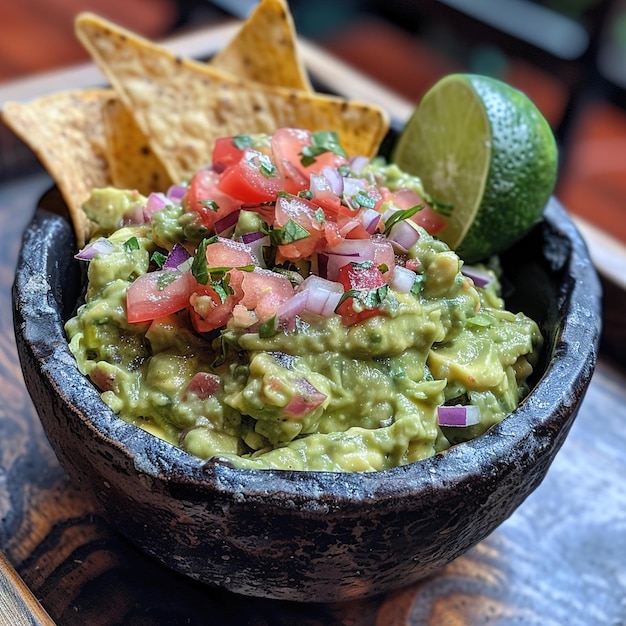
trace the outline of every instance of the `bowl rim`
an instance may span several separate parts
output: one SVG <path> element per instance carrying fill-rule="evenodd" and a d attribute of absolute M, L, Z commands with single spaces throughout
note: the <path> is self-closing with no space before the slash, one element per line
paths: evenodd
<path fill-rule="evenodd" d="M 515 411 L 482 435 L 421 461 L 383 471 L 350 473 L 306 470 L 238 469 L 219 459 L 202 460 L 117 417 L 101 398 L 95 386 L 79 372 L 65 337 L 59 303 L 61 296 L 51 283 L 47 268 L 73 262 L 74 247 L 64 246 L 65 259 L 51 258 L 50 246 L 42 251 L 42 234 L 55 232 L 48 241 L 73 241 L 73 233 L 67 219 L 39 207 L 25 232 L 13 289 L 14 321 L 17 344 L 26 343 L 39 362 L 42 374 L 55 389 L 62 389 L 72 410 L 78 414 L 94 437 L 105 440 L 118 449 L 139 472 L 171 484 L 199 486 L 221 494 L 245 493 L 248 498 L 283 504 L 286 499 L 295 504 L 306 502 L 321 505 L 330 497 L 326 485 L 332 480 L 332 505 L 347 507 L 377 502 L 384 493 L 386 503 L 403 498 L 409 493 L 437 488 L 441 486 L 464 488 L 478 480 L 493 479 L 495 457 L 504 465 L 515 464 L 518 452 L 547 454 L 547 449 L 554 445 L 555 429 L 558 446 L 562 443 L 574 417 L 571 409 L 585 392 L 596 364 L 601 326 L 601 290 L 598 276 L 589 258 L 585 243 L 564 208 L 555 198 L 550 198 L 540 226 L 569 241 L 569 255 L 563 262 L 569 279 L 561 285 L 557 305 L 560 314 L 568 304 L 571 308 L 569 315 L 557 314 L 559 322 L 555 332 L 553 349 L 545 370 L 529 394 Z M 42 316 L 53 322 L 55 332 L 42 337 L 38 327 Z M 34 283 L 26 274 L 33 269 L 45 278 Z M 28 306 L 36 308 L 38 319 L 22 315 Z M 556 382 L 564 390 L 556 402 L 553 389 Z M 33 246 L 37 248 L 38 259 L 33 267 Z"/>

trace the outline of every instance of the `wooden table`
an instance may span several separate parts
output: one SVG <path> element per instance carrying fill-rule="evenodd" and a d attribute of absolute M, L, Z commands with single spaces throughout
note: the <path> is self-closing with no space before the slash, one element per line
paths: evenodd
<path fill-rule="evenodd" d="M 240 597 L 200 585 L 172 573 L 139 552 L 112 529 L 87 497 L 70 483 L 47 442 L 24 385 L 14 343 L 11 313 L 11 286 L 22 233 L 35 208 L 39 195 L 52 184 L 46 174 L 35 167 L 30 173 L 0 184 L 0 547 L 6 558 L 0 561 L 0 626 L 25 624 L 98 626 L 108 624 L 148 625 L 233 624 L 379 625 L 383 626 L 468 624 L 560 626 L 624 626 L 626 617 L 626 372 L 603 354 L 581 410 L 567 440 L 544 482 L 510 518 L 478 546 L 428 579 L 385 596 L 333 605 L 308 605 Z M 33 96 L 36 91 L 67 86 L 68 79 L 81 83 L 97 80 L 91 67 L 0 88 L 0 102 L 17 93 Z M 410 107 L 382 90 L 372 91 L 372 84 L 333 63 L 324 76 L 353 86 L 353 91 L 366 90 L 391 104 L 396 115 L 406 114 Z M 173 44 L 198 57 L 223 40 L 222 30 Z M 624 317 L 613 295 L 607 304 L 608 332 L 621 337 Z M 623 297 L 622 284 L 610 280 L 612 294 Z M 616 246 L 617 262 L 623 262 L 623 248 Z M 594 233 L 606 244 L 604 233 Z M 320 64 L 328 59 L 314 55 Z"/>

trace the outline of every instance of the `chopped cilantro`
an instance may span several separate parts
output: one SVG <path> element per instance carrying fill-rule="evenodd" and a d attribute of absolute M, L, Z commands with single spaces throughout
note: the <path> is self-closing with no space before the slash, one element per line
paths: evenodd
<path fill-rule="evenodd" d="M 244 149 L 253 145 L 253 138 L 249 135 L 240 134 L 234 136 L 232 142 L 235 147 L 240 150 L 244 150 Z"/>
<path fill-rule="evenodd" d="M 218 204 L 215 201 L 211 200 L 201 200 L 200 199 L 199 204 L 207 208 L 212 211 L 217 212 L 219 208 Z"/>
<path fill-rule="evenodd" d="M 296 241 L 312 236 L 304 227 L 290 218 L 282 228 L 273 228 L 269 234 L 272 244 L 277 245 L 281 245 L 293 243 Z"/>
<path fill-rule="evenodd" d="M 339 142 L 338 134 L 333 131 L 319 131 L 311 134 L 311 145 L 303 146 L 302 150 L 300 154 L 301 158 L 301 164 L 306 167 L 316 162 L 316 157 L 324 153 L 331 152 L 347 158 L 347 155 L 341 146 Z"/>
<path fill-rule="evenodd" d="M 139 244 L 137 237 L 132 237 L 130 238 L 124 242 L 123 246 L 126 251 L 130 251 L 139 250 L 140 247 Z"/>
<path fill-rule="evenodd" d="M 167 258 L 167 256 L 159 251 L 154 251 L 152 255 L 151 256 L 151 262 L 152 262 L 159 268 L 163 267 L 164 264 Z"/>
<path fill-rule="evenodd" d="M 348 298 L 352 298 L 361 308 L 370 310 L 375 308 L 384 301 L 389 291 L 389 285 L 386 284 L 374 289 L 365 289 L 361 290 L 357 289 L 351 289 L 344 292 L 338 304 L 338 306 L 345 302 Z"/>
<path fill-rule="evenodd" d="M 250 165 L 258 170 L 265 178 L 278 177 L 278 170 L 272 161 L 269 155 L 260 152 L 252 151 L 247 154 L 246 160 Z"/>
<path fill-rule="evenodd" d="M 278 332 L 279 326 L 278 319 L 276 315 L 274 315 L 263 322 L 259 325 L 258 332 L 260 338 L 269 338 L 273 336 Z"/>
<path fill-rule="evenodd" d="M 425 274 L 416 274 L 416 277 L 411 288 L 410 293 L 416 297 L 420 294 L 423 289 L 425 284 L 426 278 Z"/>
<path fill-rule="evenodd" d="M 425 205 L 416 205 L 407 209 L 395 211 L 385 222 L 385 227 L 384 234 L 388 235 L 391 229 L 398 223 L 402 221 L 411 217 L 419 211 L 424 208 Z"/>
<path fill-rule="evenodd" d="M 372 198 L 363 190 L 359 190 L 350 200 L 352 205 L 356 208 L 374 208 L 376 204 L 376 200 Z"/>
<path fill-rule="evenodd" d="M 161 291 L 174 282 L 181 274 L 178 272 L 165 270 L 159 273 L 157 283 L 157 287 L 159 291 Z"/>

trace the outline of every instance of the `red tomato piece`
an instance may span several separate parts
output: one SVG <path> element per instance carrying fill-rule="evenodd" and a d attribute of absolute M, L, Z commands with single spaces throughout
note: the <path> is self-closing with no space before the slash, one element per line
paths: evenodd
<path fill-rule="evenodd" d="M 199 214 L 203 223 L 212 232 L 215 222 L 236 210 L 240 209 L 241 203 L 228 195 L 218 188 L 219 175 L 215 172 L 210 170 L 200 170 L 194 175 L 183 200 L 183 205 L 186 211 L 193 211 Z"/>
<path fill-rule="evenodd" d="M 429 234 L 434 235 L 443 230 L 447 224 L 446 218 L 428 205 L 427 205 L 411 217 L 410 219 L 425 229 Z"/>
<path fill-rule="evenodd" d="M 188 304 L 190 295 L 197 284 L 190 271 L 183 273 L 167 270 L 157 270 L 140 276 L 128 287 L 126 300 L 127 312 L 127 318 L 130 323 L 136 323 L 148 321 L 167 316 L 185 308 Z"/>
<path fill-rule="evenodd" d="M 189 311 L 192 323 L 197 332 L 202 333 L 209 332 L 222 327 L 226 325 L 231 316 L 233 309 L 237 302 L 237 296 L 229 295 L 223 303 L 216 291 L 209 286 L 198 285 L 199 289 L 189 297 L 189 302 L 190 306 Z"/>
<path fill-rule="evenodd" d="M 339 269 L 338 281 L 343 285 L 345 291 L 353 290 L 362 291 L 369 291 L 377 289 L 385 285 L 385 279 L 383 274 L 376 266 L 366 267 L 362 267 L 358 264 L 350 263 L 343 266 Z M 380 313 L 378 307 L 355 310 L 354 306 L 355 302 L 353 297 L 347 297 L 337 308 L 337 312 L 342 318 L 343 324 L 349 326 L 374 316 Z"/>
<path fill-rule="evenodd" d="M 296 196 L 282 195 L 277 198 L 275 212 L 275 226 L 282 228 L 291 220 L 299 225 L 307 231 L 310 235 L 290 243 L 283 244 L 278 246 L 280 254 L 287 259 L 294 260 L 311 255 L 317 248 L 324 235 L 324 215 L 316 212 L 321 210 L 306 199 Z"/>
<path fill-rule="evenodd" d="M 411 189 L 402 189 L 393 193 L 392 198 L 395 205 L 401 209 L 407 209 L 419 205 L 425 205 L 409 219 L 421 226 L 429 233 L 433 235 L 444 229 L 447 223 L 446 218 L 429 206 L 421 196 Z"/>
<path fill-rule="evenodd" d="M 192 394 L 203 400 L 215 395 L 220 387 L 220 377 L 214 374 L 206 372 L 197 372 L 192 378 L 188 384 L 183 395 L 184 400 L 188 394 Z"/>
<path fill-rule="evenodd" d="M 217 187 L 223 192 L 245 203 L 260 203 L 274 200 L 283 187 L 282 179 L 270 156 L 247 147 L 243 152 L 241 159 L 236 163 L 227 168 L 222 174 Z"/>
<path fill-rule="evenodd" d="M 243 155 L 243 149 L 237 148 L 234 142 L 234 137 L 225 137 L 221 138 L 218 138 L 215 142 L 212 154 L 212 165 L 214 170 L 218 172 L 222 172 L 227 168 L 236 163 L 238 163 Z"/>
<path fill-rule="evenodd" d="M 258 263 L 257 259 L 255 258 L 249 245 L 244 243 L 226 238 L 218 238 L 218 240 L 208 245 L 206 251 L 207 263 L 209 267 L 217 268 L 222 267 L 239 267 Z"/>
<path fill-rule="evenodd" d="M 311 133 L 306 130 L 290 128 L 282 128 L 274 132 L 271 144 L 275 162 L 282 175 L 285 164 L 289 164 L 289 171 L 295 170 L 300 174 L 305 186 L 300 188 L 308 187 L 310 173 L 319 173 L 323 167 L 337 167 L 348 164 L 347 158 L 330 151 L 324 152 L 316 156 L 314 162 L 309 165 L 302 165 L 302 148 L 312 145 Z"/>

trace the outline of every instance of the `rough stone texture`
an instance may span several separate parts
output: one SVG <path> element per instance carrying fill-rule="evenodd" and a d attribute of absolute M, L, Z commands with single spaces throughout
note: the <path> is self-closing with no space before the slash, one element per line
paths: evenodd
<path fill-rule="evenodd" d="M 329 601 L 366 596 L 409 584 L 458 557 L 494 530 L 539 485 L 570 429 L 595 367 L 600 330 L 600 286 L 582 241 L 562 207 L 552 199 L 541 224 L 501 260 L 513 288 L 508 305 L 522 309 L 540 322 L 546 341 L 544 359 L 532 393 L 511 416 L 474 441 L 460 445 L 423 462 L 383 472 L 364 474 L 236 470 L 221 463 L 203 462 L 118 419 L 101 400 L 96 390 L 78 371 L 66 343 L 62 322 L 71 312 L 80 291 L 80 270 L 73 258 L 74 244 L 70 227 L 63 217 L 39 209 L 25 235 L 14 287 L 14 318 L 17 343 L 26 383 L 55 452 L 73 480 L 100 502 L 113 525 L 141 548 L 169 566 L 196 579 L 243 594 L 300 601 Z"/>

